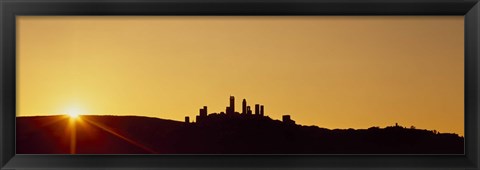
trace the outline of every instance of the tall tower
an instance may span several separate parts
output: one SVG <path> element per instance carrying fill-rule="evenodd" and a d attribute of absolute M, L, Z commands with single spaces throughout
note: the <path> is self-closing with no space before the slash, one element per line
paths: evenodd
<path fill-rule="evenodd" d="M 234 96 L 230 96 L 230 109 L 231 113 L 234 113 L 235 111 L 235 106 L 234 108 L 235 102 Z"/>
<path fill-rule="evenodd" d="M 247 114 L 247 104 L 246 99 L 243 99 L 242 106 L 242 114 Z"/>
<path fill-rule="evenodd" d="M 255 115 L 259 115 L 260 113 L 259 105 L 260 106 L 259 104 L 255 104 Z"/>
<path fill-rule="evenodd" d="M 260 115 L 263 116 L 264 116 L 264 105 L 261 105 L 260 108 Z"/>

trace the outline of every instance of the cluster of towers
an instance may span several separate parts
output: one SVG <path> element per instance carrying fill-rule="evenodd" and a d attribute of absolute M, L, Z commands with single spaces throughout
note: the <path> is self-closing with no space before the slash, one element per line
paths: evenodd
<path fill-rule="evenodd" d="M 243 99 L 242 104 L 242 111 L 241 115 L 242 114 L 252 115 L 252 112 L 251 107 L 247 105 L 247 103 L 246 99 Z M 255 105 L 255 115 L 265 116 L 264 115 L 264 105 L 256 104 Z M 232 101 L 234 101 L 234 97 L 232 95 L 230 98 L 230 105 L 232 105 Z"/>
<path fill-rule="evenodd" d="M 221 112 L 221 114 L 225 114 L 226 113 L 228 115 L 239 114 L 241 113 L 235 112 L 235 97 L 230 95 L 229 106 L 226 107 L 225 112 Z M 200 108 L 199 113 L 200 114 L 196 117 L 197 121 L 197 122 L 201 121 L 206 118 L 208 114 L 207 107 L 208 106 L 203 106 L 203 108 Z M 250 106 L 247 105 L 247 103 L 246 99 L 243 99 L 242 106 L 242 112 L 241 114 L 247 115 L 251 115 L 253 114 Z M 260 116 L 264 116 L 264 105 L 256 104 L 255 105 L 255 110 L 254 114 Z M 185 121 L 188 122 L 190 121 L 188 115 L 186 118 L 185 116 Z"/>
<path fill-rule="evenodd" d="M 264 105 L 256 104 L 255 105 L 255 109 L 253 114 L 251 108 L 251 107 L 247 105 L 247 103 L 246 99 L 243 99 L 242 104 L 242 111 L 241 113 L 235 112 L 235 98 L 234 96 L 230 96 L 229 101 L 229 106 L 226 107 L 225 112 L 221 112 L 220 114 L 233 115 L 247 115 L 264 116 Z M 203 108 L 200 108 L 199 113 L 200 114 L 196 116 L 196 120 L 197 122 L 201 122 L 206 119 L 207 119 L 208 115 L 207 106 L 203 106 Z M 283 118 L 283 122 L 296 124 L 295 123 L 295 121 L 291 120 L 289 115 L 284 115 Z M 188 116 L 185 117 L 185 122 L 189 124 L 190 120 Z"/>
<path fill-rule="evenodd" d="M 226 107 L 226 114 L 236 114 L 234 113 L 240 114 L 237 112 L 235 112 L 235 98 L 234 96 L 230 96 L 230 105 Z M 246 99 L 243 99 L 242 104 L 242 110 L 241 114 L 250 115 L 252 115 L 252 111 L 250 106 L 247 105 L 247 103 Z M 256 104 L 255 105 L 255 115 L 264 116 L 264 105 Z"/>
<path fill-rule="evenodd" d="M 226 107 L 225 113 L 229 115 L 234 114 L 239 112 L 235 112 L 235 98 L 234 96 L 230 96 L 230 105 Z M 247 105 L 247 103 L 246 99 L 243 99 L 242 104 L 242 110 L 241 114 L 252 115 L 252 111 L 250 106 Z M 259 115 L 264 116 L 264 105 L 256 104 L 255 104 L 255 115 Z M 206 108 L 206 106 L 203 107 Z"/>

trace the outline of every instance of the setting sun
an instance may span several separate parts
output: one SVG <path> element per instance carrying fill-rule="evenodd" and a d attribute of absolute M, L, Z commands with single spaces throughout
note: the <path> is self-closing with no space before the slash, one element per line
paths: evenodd
<path fill-rule="evenodd" d="M 68 115 L 70 118 L 74 118 L 74 119 L 79 117 L 80 116 L 76 113 L 68 113 Z"/>
<path fill-rule="evenodd" d="M 70 118 L 75 119 L 79 117 L 81 112 L 80 110 L 76 109 L 70 109 L 66 112 L 67 114 Z"/>

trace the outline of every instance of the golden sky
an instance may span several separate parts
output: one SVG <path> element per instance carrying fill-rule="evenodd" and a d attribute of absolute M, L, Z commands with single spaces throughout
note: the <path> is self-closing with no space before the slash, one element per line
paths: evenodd
<path fill-rule="evenodd" d="M 39 16 L 19 16 L 17 22 L 17 116 L 54 115 L 75 112 L 82 114 L 121 115 L 137 115 L 182 120 L 186 116 L 194 117 L 201 106 L 208 105 L 210 112 L 222 112 L 228 104 L 229 95 L 236 96 L 236 111 L 241 112 L 241 101 L 244 97 L 252 108 L 256 102 L 265 105 L 265 114 L 279 120 L 283 114 L 290 114 L 296 123 L 331 128 L 367 128 L 373 126 L 390 126 L 397 122 L 403 126 L 464 134 L 464 39 L 463 16 L 311 16 L 283 17 L 185 16 L 105 17 Z"/>

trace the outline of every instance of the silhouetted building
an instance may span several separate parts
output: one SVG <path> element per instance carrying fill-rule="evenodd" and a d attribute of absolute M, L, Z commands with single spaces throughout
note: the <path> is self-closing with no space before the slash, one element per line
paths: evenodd
<path fill-rule="evenodd" d="M 259 105 L 260 106 L 259 104 L 255 104 L 255 115 L 259 115 L 260 113 Z"/>
<path fill-rule="evenodd" d="M 205 106 L 199 110 L 199 115 L 202 117 L 206 117 L 207 115 L 207 106 Z"/>
<path fill-rule="evenodd" d="M 284 123 L 291 124 L 295 124 L 295 121 L 291 120 L 291 119 L 290 115 L 284 115 L 282 116 L 282 120 Z"/>
<path fill-rule="evenodd" d="M 190 121 L 189 116 L 186 116 L 185 119 L 185 123 L 190 123 Z"/>
<path fill-rule="evenodd" d="M 242 114 L 247 114 L 247 104 L 246 99 L 243 99 L 242 106 Z"/>
<path fill-rule="evenodd" d="M 200 115 L 196 116 L 196 120 L 197 122 L 201 122 L 206 118 L 208 113 L 207 112 L 207 106 L 203 106 L 203 108 L 199 109 L 199 114 Z"/>
<path fill-rule="evenodd" d="M 234 113 L 235 111 L 235 100 L 234 96 L 230 96 L 230 110 L 231 112 L 229 113 Z"/>
<path fill-rule="evenodd" d="M 250 106 L 247 106 L 247 113 L 248 115 L 252 115 L 252 111 Z"/>
<path fill-rule="evenodd" d="M 260 108 L 260 115 L 263 116 L 264 116 L 264 105 L 261 105 Z"/>
<path fill-rule="evenodd" d="M 231 107 L 227 106 L 225 110 L 225 111 L 227 114 L 231 114 Z"/>

